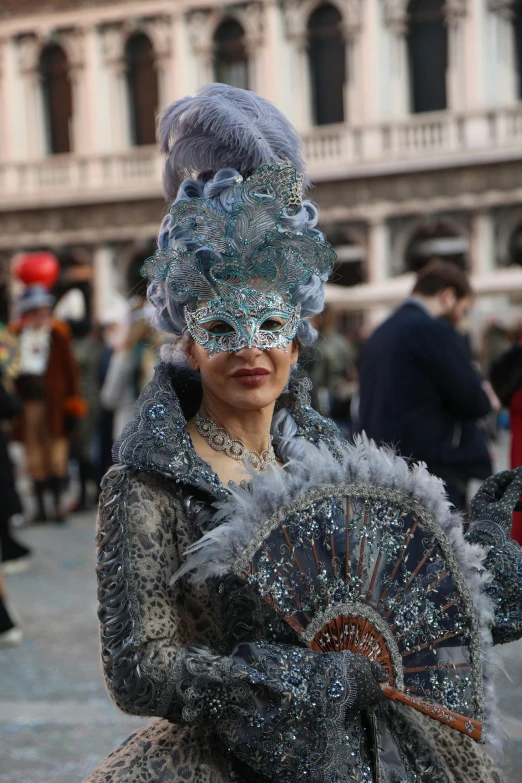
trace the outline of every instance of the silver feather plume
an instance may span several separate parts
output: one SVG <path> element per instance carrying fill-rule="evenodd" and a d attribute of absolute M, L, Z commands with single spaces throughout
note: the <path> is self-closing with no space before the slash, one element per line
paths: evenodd
<path fill-rule="evenodd" d="M 216 172 L 226 168 L 236 169 L 246 178 L 263 164 L 288 163 L 300 173 L 304 173 L 305 165 L 299 136 L 292 125 L 272 103 L 252 92 L 216 83 L 203 86 L 194 97 L 188 96 L 173 103 L 164 111 L 160 119 L 158 130 L 161 151 L 166 157 L 163 173 L 164 198 L 170 203 L 175 200 L 180 185 L 184 179 L 193 178 L 206 171 Z"/>

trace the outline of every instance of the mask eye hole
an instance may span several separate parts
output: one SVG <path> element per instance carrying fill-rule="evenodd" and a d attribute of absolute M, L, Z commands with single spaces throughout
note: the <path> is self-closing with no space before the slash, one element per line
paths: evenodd
<path fill-rule="evenodd" d="M 234 331 L 233 327 L 225 321 L 221 320 L 216 320 L 204 325 L 206 330 L 206 331 L 215 336 L 219 336 L 229 334 Z"/>
<path fill-rule="evenodd" d="M 281 317 L 272 317 L 265 319 L 261 325 L 260 330 L 268 332 L 276 332 L 283 328 L 286 322 L 286 320 Z"/>

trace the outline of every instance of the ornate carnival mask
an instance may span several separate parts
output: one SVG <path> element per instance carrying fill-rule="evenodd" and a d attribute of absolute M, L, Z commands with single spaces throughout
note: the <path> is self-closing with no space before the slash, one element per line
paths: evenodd
<path fill-rule="evenodd" d="M 323 275 L 329 271 L 336 254 L 317 230 L 293 232 L 280 223 L 282 216 L 300 205 L 302 177 L 293 167 L 285 165 L 267 165 L 258 169 L 245 181 L 238 177 L 237 192 L 231 209 L 224 209 L 217 199 L 196 198 L 177 202 L 170 210 L 178 230 L 177 247 L 157 251 L 146 263 L 142 272 L 153 283 L 165 285 L 182 300 L 186 300 L 184 311 L 188 330 L 196 342 L 209 350 L 210 355 L 222 351 L 234 352 L 246 347 L 256 347 L 265 350 L 278 347 L 286 349 L 298 331 L 301 307 L 291 303 L 292 288 L 307 282 L 312 275 Z"/>

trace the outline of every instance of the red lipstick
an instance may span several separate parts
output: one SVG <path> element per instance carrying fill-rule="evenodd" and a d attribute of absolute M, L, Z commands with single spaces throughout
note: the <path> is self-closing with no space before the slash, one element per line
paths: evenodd
<path fill-rule="evenodd" d="M 259 367 L 257 368 L 240 368 L 233 373 L 231 377 L 243 385 L 252 388 L 262 385 L 270 374 L 270 370 Z"/>

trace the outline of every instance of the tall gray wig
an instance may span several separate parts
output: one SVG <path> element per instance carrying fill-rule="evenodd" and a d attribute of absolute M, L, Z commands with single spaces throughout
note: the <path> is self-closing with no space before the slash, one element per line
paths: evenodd
<path fill-rule="evenodd" d="M 263 164 L 287 163 L 303 174 L 305 166 L 299 137 L 292 125 L 270 102 L 252 92 L 220 84 L 209 84 L 199 90 L 195 97 L 189 96 L 175 102 L 165 110 L 160 119 L 158 132 L 161 151 L 166 157 L 163 173 L 164 194 L 168 203 L 197 198 L 212 199 L 222 209 L 232 212 L 239 199 L 238 173 L 245 179 Z M 322 311 L 324 304 L 324 283 L 327 276 L 312 275 L 306 284 L 293 287 L 291 304 L 300 304 L 302 317 L 297 335 L 302 346 L 311 344 L 317 337 L 316 329 L 306 319 Z M 183 309 L 190 302 L 178 296 L 164 283 L 153 282 L 148 289 L 149 298 L 156 310 L 156 323 L 159 328 L 177 336 L 181 335 L 186 325 Z M 319 240 L 324 238 L 315 228 L 318 217 L 317 209 L 311 202 L 305 201 L 297 211 L 284 214 L 280 220 L 280 226 L 288 231 L 313 230 Z M 158 238 L 158 249 L 189 245 L 189 239 L 170 213 L 164 218 Z"/>

